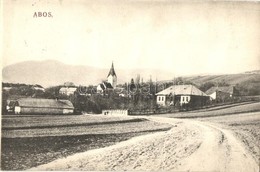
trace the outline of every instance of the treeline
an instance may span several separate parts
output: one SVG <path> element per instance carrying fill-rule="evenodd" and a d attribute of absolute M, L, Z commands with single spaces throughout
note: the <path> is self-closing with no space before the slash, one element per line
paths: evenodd
<path fill-rule="evenodd" d="M 44 88 L 42 86 L 37 84 L 33 85 L 31 84 L 17 83 L 2 83 L 2 87 L 25 87 L 23 86 L 29 87 L 36 86 L 42 88 Z"/>

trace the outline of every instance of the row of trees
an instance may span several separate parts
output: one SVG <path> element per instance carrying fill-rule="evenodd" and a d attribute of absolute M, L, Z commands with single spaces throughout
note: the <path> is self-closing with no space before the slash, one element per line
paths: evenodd
<path fill-rule="evenodd" d="M 82 87 L 73 95 L 68 96 L 59 93 L 59 91 L 62 86 L 58 86 L 46 88 L 44 91 L 33 89 L 32 85 L 21 84 L 9 85 L 13 87 L 9 90 L 2 90 L 2 107 L 5 108 L 7 99 L 14 96 L 27 97 L 41 98 L 56 99 L 66 99 L 70 100 L 73 104 L 75 108 L 76 113 L 86 112 L 91 113 L 101 113 L 102 109 L 128 109 L 133 110 L 152 109 L 157 108 L 156 101 L 156 93 L 165 89 L 172 85 L 189 84 L 195 84 L 180 77 L 175 79 L 171 81 L 163 82 L 153 82 L 151 79 L 147 82 L 143 82 L 139 75 L 135 80 L 132 78 L 129 83 L 119 85 L 125 92 L 126 96 L 124 97 L 119 96 L 118 92 L 113 91 L 109 91 L 102 95 L 96 93 L 96 89 L 94 86 Z M 237 84 L 236 86 L 239 91 L 242 95 L 260 95 L 260 81 L 256 80 L 250 82 Z M 205 92 L 210 88 L 214 86 L 226 86 L 230 85 L 223 80 L 219 82 L 206 82 L 200 85 L 196 85 L 199 89 Z M 86 93 L 92 96 L 88 96 L 80 94 L 82 91 Z"/>

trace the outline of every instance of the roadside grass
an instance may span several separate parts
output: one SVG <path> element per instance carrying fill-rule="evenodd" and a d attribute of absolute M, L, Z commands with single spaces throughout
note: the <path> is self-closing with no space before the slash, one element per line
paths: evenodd
<path fill-rule="evenodd" d="M 253 103 L 247 104 L 243 104 L 238 106 L 234 106 L 226 108 L 220 108 L 216 110 L 205 111 L 201 112 L 184 112 L 168 114 L 160 115 L 161 116 L 173 118 L 202 118 L 218 116 L 231 115 L 243 113 L 254 112 L 259 112 L 260 110 L 260 102 L 255 102 Z"/>
<path fill-rule="evenodd" d="M 136 136 L 161 131 L 169 130 L 172 126 L 169 124 L 164 124 L 158 123 L 141 118 L 125 117 L 111 117 L 98 115 L 94 116 L 86 115 L 87 116 L 73 116 L 70 121 L 70 116 L 54 116 L 54 120 L 52 120 L 52 116 L 34 117 L 20 117 L 8 119 L 9 124 L 5 124 L 5 127 L 13 127 L 13 129 L 2 129 L 1 156 L 1 170 L 24 170 L 43 164 L 50 162 L 56 159 L 61 158 L 80 152 L 84 152 L 88 150 L 100 148 L 112 145 L 122 141 L 124 141 Z M 19 127 L 28 127 L 24 129 L 17 129 L 14 124 L 17 122 Z M 37 129 L 37 124 L 42 127 L 38 128 Z M 75 122 L 78 126 L 74 126 Z M 61 126 L 57 126 L 58 123 Z M 53 124 L 56 127 L 52 127 Z"/>
<path fill-rule="evenodd" d="M 207 108 L 195 110 L 188 112 L 191 113 L 203 112 L 210 111 L 219 110 L 228 108 L 238 106 L 249 104 L 255 103 L 252 101 L 249 102 L 244 102 L 236 103 L 232 103 L 224 105 L 219 105 Z"/>

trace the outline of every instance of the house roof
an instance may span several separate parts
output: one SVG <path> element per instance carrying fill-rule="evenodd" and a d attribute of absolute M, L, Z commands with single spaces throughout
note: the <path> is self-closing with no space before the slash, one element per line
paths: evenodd
<path fill-rule="evenodd" d="M 35 87 L 44 88 L 40 85 L 37 84 L 33 85 L 33 87 Z"/>
<path fill-rule="evenodd" d="M 225 92 L 228 93 L 233 94 L 234 90 L 234 87 L 232 86 L 225 86 L 221 87 L 211 87 L 208 91 L 207 89 L 206 94 L 210 95 L 211 94 L 217 91 Z"/>
<path fill-rule="evenodd" d="M 74 109 L 73 104 L 68 100 L 64 100 L 46 99 L 28 98 L 22 98 L 17 100 L 19 106 L 24 107 L 44 108 L 50 108 L 67 109 Z"/>
<path fill-rule="evenodd" d="M 65 81 L 64 86 L 69 87 L 75 87 L 75 84 L 72 82 L 66 82 Z"/>
<path fill-rule="evenodd" d="M 114 68 L 113 62 L 112 61 L 112 65 L 109 72 L 107 76 L 108 78 L 109 75 L 116 76 L 116 74 Z"/>
<path fill-rule="evenodd" d="M 192 85 L 173 85 L 162 91 L 157 93 L 156 95 L 170 95 L 168 94 L 177 95 L 190 95 L 203 96 L 207 96 L 206 94 L 194 86 Z"/>

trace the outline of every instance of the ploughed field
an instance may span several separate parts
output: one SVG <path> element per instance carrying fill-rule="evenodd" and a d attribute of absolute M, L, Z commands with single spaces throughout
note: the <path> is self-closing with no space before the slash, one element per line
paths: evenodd
<path fill-rule="evenodd" d="M 119 142 L 127 140 L 133 137 L 158 131 L 165 131 L 170 129 L 173 125 L 159 123 L 142 118 L 130 117 L 116 117 L 97 115 L 82 115 L 54 116 L 48 115 L 50 116 L 2 116 L 2 141 L 1 148 L 2 152 L 1 157 L 1 166 L 2 170 L 22 170 L 26 169 L 50 162 L 56 159 L 64 157 L 80 152 L 84 152 L 91 149 L 95 149 L 108 146 L 113 145 Z"/>

